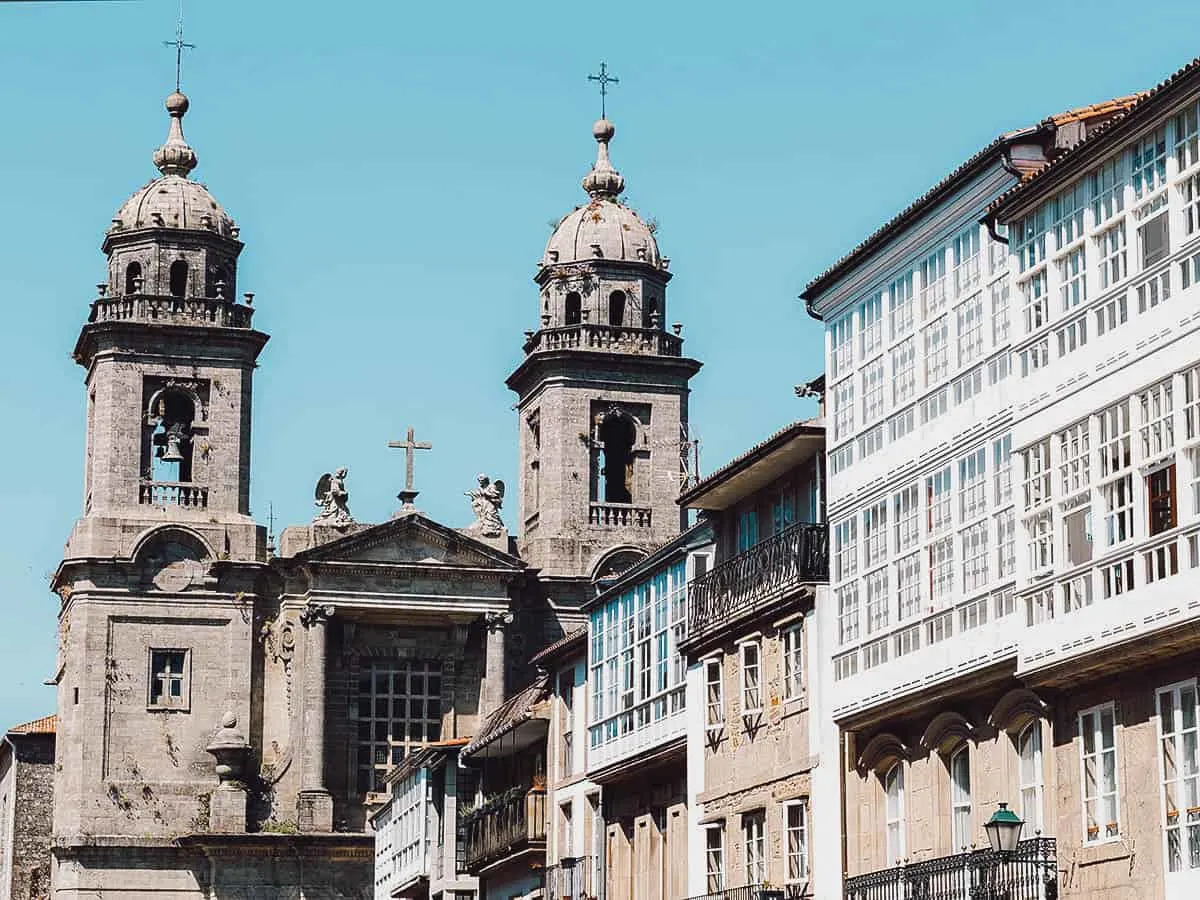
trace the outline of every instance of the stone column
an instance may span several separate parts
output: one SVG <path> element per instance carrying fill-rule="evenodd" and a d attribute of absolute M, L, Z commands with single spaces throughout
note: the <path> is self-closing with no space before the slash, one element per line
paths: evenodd
<path fill-rule="evenodd" d="M 325 713 L 325 685 L 327 622 L 334 612 L 334 606 L 309 604 L 300 615 L 300 622 L 306 628 L 305 679 L 303 722 L 303 740 L 301 760 L 301 785 L 298 801 L 298 826 L 302 832 L 332 832 L 333 808 L 332 798 L 324 783 Z"/>
<path fill-rule="evenodd" d="M 505 697 L 505 628 L 514 621 L 513 613 L 507 611 L 486 613 L 484 618 L 486 633 L 484 680 L 481 691 L 480 704 L 481 713 L 487 715 L 503 704 Z"/>

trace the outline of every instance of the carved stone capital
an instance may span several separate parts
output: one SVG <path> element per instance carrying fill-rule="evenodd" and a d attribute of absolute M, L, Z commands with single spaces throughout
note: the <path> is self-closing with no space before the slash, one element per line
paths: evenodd
<path fill-rule="evenodd" d="M 314 604 L 310 603 L 299 613 L 299 621 L 305 628 L 310 628 L 316 625 L 323 625 L 334 615 L 335 607 L 331 604 Z"/>
<path fill-rule="evenodd" d="M 488 612 L 484 614 L 484 622 L 489 632 L 498 631 L 511 624 L 514 620 L 513 612 L 507 611 L 502 612 Z"/>

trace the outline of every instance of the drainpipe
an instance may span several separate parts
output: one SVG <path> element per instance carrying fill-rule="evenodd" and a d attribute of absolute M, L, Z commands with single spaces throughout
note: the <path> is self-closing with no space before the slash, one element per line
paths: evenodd
<path fill-rule="evenodd" d="M 838 725 L 841 762 L 838 775 L 840 803 L 841 807 L 841 880 L 844 894 L 845 880 L 848 869 L 848 838 L 846 802 L 847 798 L 846 777 L 850 760 L 847 733 Z"/>

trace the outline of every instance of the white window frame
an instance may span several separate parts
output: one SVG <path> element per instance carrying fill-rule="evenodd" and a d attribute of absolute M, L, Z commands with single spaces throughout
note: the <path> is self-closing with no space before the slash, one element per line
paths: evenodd
<path fill-rule="evenodd" d="M 1196 678 L 1158 688 L 1156 692 L 1155 717 L 1158 723 L 1159 771 L 1160 779 L 1164 864 L 1166 875 L 1197 869 L 1188 863 L 1200 853 L 1195 847 L 1200 838 L 1200 772 L 1187 773 L 1186 768 L 1190 755 L 1192 766 L 1196 763 L 1196 746 L 1200 741 L 1200 703 Z M 1163 706 L 1164 696 L 1171 696 L 1169 731 Z M 1167 744 L 1176 766 L 1173 776 L 1167 772 Z M 1187 745 L 1189 732 L 1192 746 L 1189 754 Z M 1178 856 L 1179 866 L 1173 866 L 1173 856 Z M 1185 715 L 1190 704 L 1190 725 Z M 1175 816 L 1169 815 L 1173 807 Z M 1185 698 L 1190 693 L 1190 702 Z"/>
<path fill-rule="evenodd" d="M 765 810 L 759 809 L 741 814 L 741 825 L 743 842 L 744 872 L 747 885 L 760 885 L 766 882 L 768 873 L 767 840 L 767 828 Z"/>
<path fill-rule="evenodd" d="M 1117 751 L 1118 732 L 1114 702 L 1107 702 L 1080 711 L 1077 718 L 1080 744 L 1080 794 L 1084 844 L 1097 844 L 1120 840 L 1120 786 L 1119 757 Z M 1093 758 L 1098 777 L 1102 776 L 1103 757 L 1109 753 L 1112 757 L 1112 777 L 1111 786 L 1097 784 L 1095 794 L 1089 794 L 1087 770 L 1089 757 Z M 1097 816 L 1095 838 L 1089 830 L 1088 803 L 1094 801 L 1099 811 L 1099 804 L 1110 797 L 1112 809 L 1115 813 L 1115 821 L 1101 823 Z M 1108 714 L 1112 722 L 1112 747 L 1107 749 L 1103 745 L 1103 715 Z M 1091 732 L 1093 751 L 1088 753 L 1085 730 Z"/>
<path fill-rule="evenodd" d="M 742 716 L 747 716 L 761 713 L 764 707 L 763 696 L 764 691 L 763 680 L 761 643 L 756 639 L 739 642 L 739 678 Z M 748 664 L 747 657 L 750 650 L 753 650 L 753 665 Z M 753 671 L 753 685 L 747 677 L 747 671 Z"/>
<path fill-rule="evenodd" d="M 784 884 L 799 884 L 808 880 L 808 805 L 806 800 L 801 799 L 782 803 L 782 820 L 784 828 Z"/>
<path fill-rule="evenodd" d="M 950 777 L 950 806 L 953 850 L 957 853 L 963 851 L 973 843 L 973 798 L 970 747 L 965 744 L 951 754 L 948 765 Z M 957 776 L 957 771 L 961 765 L 965 776 L 965 792 Z"/>
<path fill-rule="evenodd" d="M 703 826 L 705 834 L 705 867 L 706 885 L 709 894 L 719 893 L 725 890 L 726 878 L 725 829 L 723 822 L 708 823 Z M 716 841 L 711 840 L 715 833 Z"/>
<path fill-rule="evenodd" d="M 718 733 L 723 730 L 725 723 L 724 688 L 723 675 L 723 661 L 721 657 L 710 657 L 703 661 L 705 685 L 705 722 L 706 730 L 710 735 Z"/>
<path fill-rule="evenodd" d="M 1045 777 L 1042 720 L 1035 718 L 1020 731 L 1017 738 L 1018 774 L 1021 818 L 1026 822 L 1027 834 L 1031 836 L 1045 831 L 1045 810 L 1044 799 Z"/>
<path fill-rule="evenodd" d="M 906 857 L 907 834 L 905 776 L 904 763 L 898 760 L 886 772 L 883 779 L 885 816 L 885 844 L 888 866 L 897 865 Z"/>
<path fill-rule="evenodd" d="M 783 692 L 785 700 L 796 699 L 804 694 L 804 633 L 803 622 L 795 622 L 782 627 L 780 637 L 781 665 L 783 681 Z"/>

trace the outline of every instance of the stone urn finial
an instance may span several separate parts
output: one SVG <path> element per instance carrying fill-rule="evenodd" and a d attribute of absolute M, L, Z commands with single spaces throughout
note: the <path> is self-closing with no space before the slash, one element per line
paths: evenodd
<path fill-rule="evenodd" d="M 246 737 L 237 729 L 238 721 L 236 714 L 228 711 L 222 718 L 220 727 L 205 750 L 216 758 L 216 772 L 222 786 L 241 779 L 243 775 L 245 762 L 249 747 Z"/>

